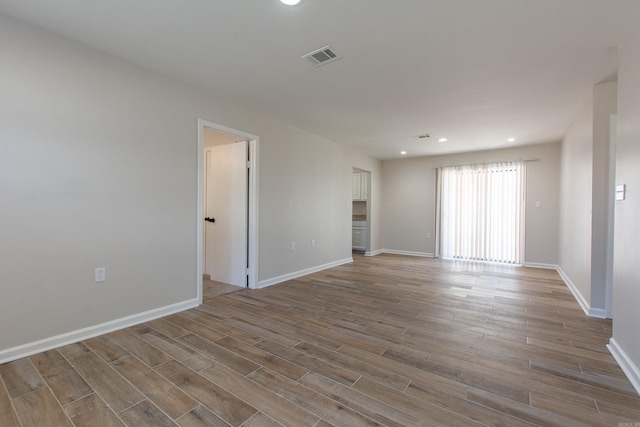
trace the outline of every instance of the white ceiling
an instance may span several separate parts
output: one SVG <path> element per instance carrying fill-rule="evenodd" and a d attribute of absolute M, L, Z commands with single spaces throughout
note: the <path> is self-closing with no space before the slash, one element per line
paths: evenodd
<path fill-rule="evenodd" d="M 349 145 L 382 159 L 401 157 L 400 150 L 407 150 L 407 157 L 559 141 L 563 136 L 582 101 L 593 84 L 616 79 L 617 62 L 616 45 L 630 25 L 640 25 L 640 0 L 305 0 L 300 6 L 288 7 L 275 0 L 0 0 L 0 12 L 45 28 L 151 70 L 200 87 L 220 97 L 343 144 Z M 344 58 L 316 69 L 300 56 L 329 44 Z M 421 140 L 415 136 L 427 133 L 432 136 Z M 444 143 L 436 142 L 441 136 L 449 139 Z"/>

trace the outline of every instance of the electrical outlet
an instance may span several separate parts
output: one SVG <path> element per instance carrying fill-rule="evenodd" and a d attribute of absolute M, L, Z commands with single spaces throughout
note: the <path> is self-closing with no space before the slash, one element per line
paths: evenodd
<path fill-rule="evenodd" d="M 312 239 L 311 242 L 311 246 L 314 247 L 315 247 L 316 243 L 315 239 Z"/>
<path fill-rule="evenodd" d="M 293 241 L 291 243 L 291 250 L 295 250 L 296 248 L 296 243 L 297 242 Z"/>
<path fill-rule="evenodd" d="M 95 271 L 95 281 L 96 283 L 100 282 L 104 282 L 106 279 L 106 268 L 104 267 L 100 268 L 96 268 Z"/>

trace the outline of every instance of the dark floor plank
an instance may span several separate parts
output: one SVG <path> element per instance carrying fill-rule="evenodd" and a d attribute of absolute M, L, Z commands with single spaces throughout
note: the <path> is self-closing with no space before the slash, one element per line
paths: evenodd
<path fill-rule="evenodd" d="M 157 332 L 151 332 L 141 336 L 141 338 L 163 351 L 173 358 L 179 361 L 193 370 L 198 371 L 210 366 L 214 363 L 213 359 L 202 354 L 183 344 Z"/>
<path fill-rule="evenodd" d="M 313 371 L 303 378 L 300 382 L 309 388 L 348 407 L 353 409 L 386 426 L 394 427 L 413 426 L 426 426 L 430 424 L 425 421 L 401 411 L 391 405 L 318 374 Z"/>
<path fill-rule="evenodd" d="M 276 393 L 271 392 L 268 388 L 263 387 L 232 370 L 221 365 L 215 365 L 203 371 L 203 375 L 216 384 L 230 392 L 240 396 L 251 405 L 271 418 L 278 421 L 284 425 L 293 426 L 313 426 L 318 421 L 318 417 Z"/>
<path fill-rule="evenodd" d="M 155 405 L 173 419 L 178 418 L 192 410 L 199 404 L 197 402 L 173 384 L 144 364 L 133 356 L 129 356 L 112 363 L 112 365 L 119 373 L 141 392 Z"/>
<path fill-rule="evenodd" d="M 115 342 L 107 335 L 103 335 L 84 341 L 86 346 L 108 363 L 115 361 L 131 354 Z M 81 357 L 84 354 L 80 354 Z"/>
<path fill-rule="evenodd" d="M 73 425 L 54 397 L 49 388 L 45 387 L 30 393 L 22 395 L 14 399 L 14 403 L 18 416 L 23 427 L 73 427 Z"/>
<path fill-rule="evenodd" d="M 175 423 L 161 411 L 147 400 L 145 400 L 120 413 L 120 417 L 124 420 L 127 425 L 141 427 L 175 427 L 178 425 Z"/>
<path fill-rule="evenodd" d="M 121 330 L 108 334 L 108 337 L 142 361 L 149 367 L 154 367 L 171 360 L 171 358 L 165 353 L 133 334 L 126 330 Z"/>
<path fill-rule="evenodd" d="M 439 425 L 481 426 L 481 424 L 447 409 L 440 408 L 436 405 L 424 401 L 364 377 L 362 377 L 356 383 L 353 388 L 360 392 L 390 404 L 394 407 L 413 416 L 429 423 Z"/>
<path fill-rule="evenodd" d="M 125 425 L 120 419 L 95 392 L 81 399 L 74 401 L 65 407 L 65 411 L 76 427 L 124 427 Z"/>
<path fill-rule="evenodd" d="M 165 319 L 193 334 L 213 342 L 226 336 L 226 334 L 201 323 L 200 323 L 193 320 L 190 318 L 202 316 L 195 312 L 189 311 L 170 316 Z"/>
<path fill-rule="evenodd" d="M 242 356 L 219 345 L 195 335 L 190 334 L 184 337 L 181 337 L 179 341 L 188 346 L 206 355 L 216 361 L 238 372 L 243 375 L 245 375 L 259 368 L 261 366 L 249 360 Z"/>
<path fill-rule="evenodd" d="M 414 381 L 408 387 L 406 393 L 429 403 L 454 412 L 487 426 L 533 427 L 535 424 L 519 419 L 484 406 L 443 392 L 429 385 L 419 383 Z"/>
<path fill-rule="evenodd" d="M 144 396 L 139 392 L 110 366 L 96 355 L 91 352 L 85 355 L 69 360 L 73 367 L 81 374 L 84 379 L 117 414 L 125 409 L 144 400 Z"/>
<path fill-rule="evenodd" d="M 4 364 L 0 365 L 0 375 L 5 385 L 10 397 L 15 398 L 40 389 L 46 386 L 39 373 L 35 368 L 29 358 L 23 358 Z"/>
<path fill-rule="evenodd" d="M 241 424 L 257 412 L 257 410 L 209 380 L 194 372 L 178 362 L 172 361 L 160 366 L 156 370 L 192 397 L 200 402 L 217 415 L 233 426 L 237 426 Z"/>
<path fill-rule="evenodd" d="M 276 421 L 271 419 L 262 413 L 257 413 L 252 417 L 244 423 L 242 427 L 280 427 L 284 425 Z M 319 427 L 317 423 L 315 427 Z"/>
<path fill-rule="evenodd" d="M 373 426 L 378 424 L 375 421 L 359 413 L 296 382 L 279 374 L 262 367 L 261 369 L 250 374 L 248 377 L 257 383 L 279 395 L 283 396 L 290 401 L 325 420 L 330 422 L 338 426 Z"/>
<path fill-rule="evenodd" d="M 246 344 L 232 337 L 225 337 L 215 343 L 237 354 L 242 356 L 259 365 L 266 367 L 287 377 L 295 381 L 302 377 L 308 370 L 304 368 L 272 354 L 259 348 Z"/>
<path fill-rule="evenodd" d="M 356 358 L 339 353 L 329 351 L 325 349 L 309 343 L 304 342 L 294 347 L 297 349 L 326 362 L 346 367 L 351 370 L 364 376 L 367 376 L 389 386 L 401 391 L 405 390 L 411 380 L 408 377 L 402 376 L 376 366 L 363 363 Z"/>
<path fill-rule="evenodd" d="M 52 350 L 31 356 L 31 361 L 40 373 L 58 400 L 63 405 L 72 402 L 93 392 L 93 390 L 57 350 Z"/>
<path fill-rule="evenodd" d="M 182 427 L 228 427 L 229 424 L 202 405 L 200 405 L 183 416 L 177 419 L 176 422 Z M 242 425 L 246 426 L 246 422 Z"/>
<path fill-rule="evenodd" d="M 535 408 L 492 393 L 477 389 L 471 388 L 467 397 L 471 401 L 495 410 L 501 413 L 538 425 L 547 427 L 584 427 L 585 424 L 563 417 L 560 415 Z M 594 425 L 599 425 L 599 418 Z"/>
<path fill-rule="evenodd" d="M 20 427 L 20 425 L 16 414 L 12 406 L 12 402 L 10 397 L 4 386 L 2 381 L 0 379 L 0 426 L 13 427 Z"/>
<path fill-rule="evenodd" d="M 350 386 L 358 379 L 360 375 L 351 370 L 349 370 L 335 364 L 330 363 L 309 355 L 299 350 L 282 346 L 269 340 L 265 340 L 255 345 L 260 348 L 289 361 L 310 371 L 314 371 L 345 385 Z"/>

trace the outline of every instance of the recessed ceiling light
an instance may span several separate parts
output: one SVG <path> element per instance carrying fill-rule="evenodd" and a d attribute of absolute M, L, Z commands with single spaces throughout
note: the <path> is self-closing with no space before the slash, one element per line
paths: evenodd
<path fill-rule="evenodd" d="M 302 3 L 302 0 L 280 0 L 281 2 L 282 3 L 286 5 L 293 6 L 298 5 Z"/>
<path fill-rule="evenodd" d="M 401 155 L 405 155 L 408 153 L 405 151 L 401 151 L 400 155 L 401 153 Z"/>
<path fill-rule="evenodd" d="M 438 142 L 446 142 L 447 140 L 448 139 L 443 137 L 439 139 Z"/>
<path fill-rule="evenodd" d="M 515 140 L 515 138 L 510 138 L 506 141 L 510 142 L 514 142 Z"/>

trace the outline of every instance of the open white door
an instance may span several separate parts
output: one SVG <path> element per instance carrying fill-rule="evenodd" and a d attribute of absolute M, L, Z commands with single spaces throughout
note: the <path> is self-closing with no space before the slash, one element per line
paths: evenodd
<path fill-rule="evenodd" d="M 205 179 L 205 217 L 215 221 L 205 221 L 205 272 L 210 275 L 212 280 L 243 287 L 247 286 L 247 242 L 248 182 L 247 159 L 248 141 L 241 141 L 236 143 L 217 146 L 206 150 Z"/>

